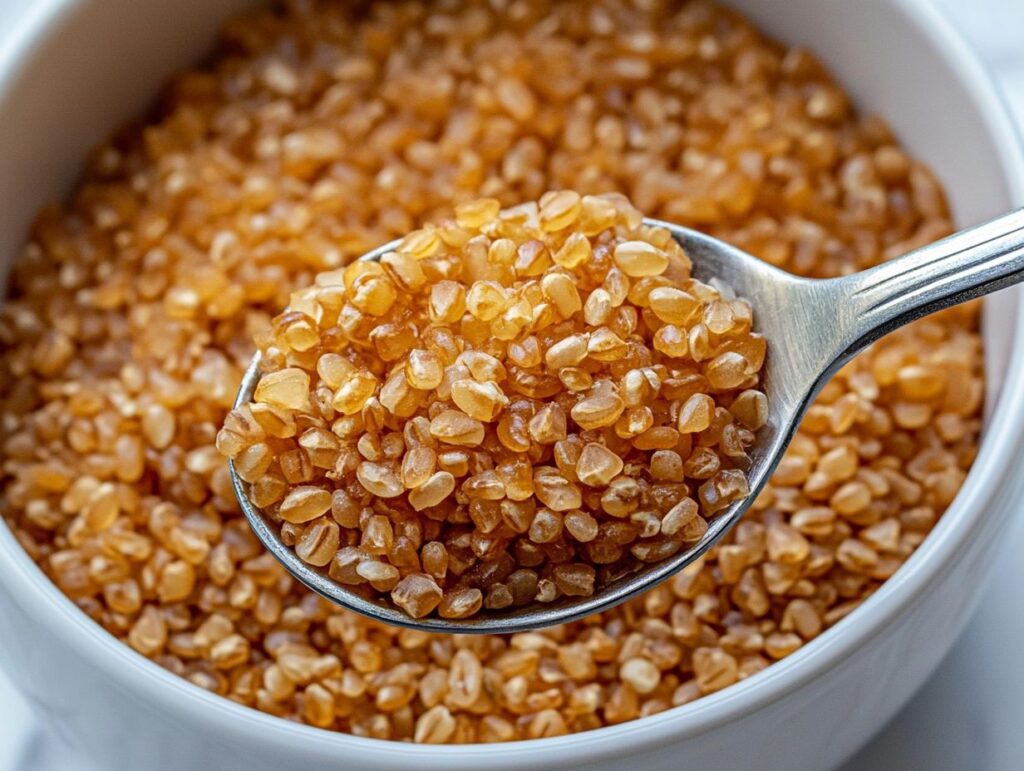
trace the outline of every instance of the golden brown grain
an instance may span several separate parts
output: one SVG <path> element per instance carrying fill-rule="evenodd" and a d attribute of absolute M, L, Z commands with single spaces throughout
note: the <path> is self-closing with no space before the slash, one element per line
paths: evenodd
<path fill-rule="evenodd" d="M 544 194 L 539 202 L 497 211 L 488 199 L 461 205 L 457 227 L 430 225 L 407 236 L 377 263 L 357 261 L 343 270 L 319 274 L 313 285 L 293 293 L 289 307 L 272 321 L 272 334 L 259 338 L 262 372 L 251 403 L 229 413 L 215 443 L 221 452 L 244 466 L 246 480 L 289 477 L 285 463 L 299 456 L 305 472 L 277 503 L 262 495 L 264 513 L 280 526 L 282 539 L 308 564 L 325 567 L 342 547 L 355 571 L 335 569 L 341 583 L 373 591 L 419 618 L 434 607 L 446 618 L 465 618 L 486 606 L 491 610 L 567 596 L 588 597 L 603 583 L 692 545 L 707 531 L 707 521 L 748 491 L 741 469 L 755 433 L 734 421 L 734 414 L 765 409 L 757 386 L 760 364 L 737 352 L 759 348 L 749 307 L 734 298 L 707 338 L 716 353 L 702 364 L 657 342 L 666 325 L 660 317 L 643 315 L 645 296 L 670 282 L 688 303 L 680 321 L 718 314 L 724 291 L 691 278 L 689 258 L 664 229 L 643 225 L 639 214 L 621 195 L 589 196 L 561 190 Z M 592 253 L 614 254 L 614 264 L 539 265 L 533 253 L 558 253 L 571 238 Z M 608 326 L 588 324 L 582 306 L 598 290 L 607 294 L 617 315 L 637 320 L 619 335 Z M 512 594 L 502 582 L 516 568 L 536 573 L 538 592 L 532 599 Z M 364 512 L 342 530 L 325 515 L 339 492 Z M 267 435 L 256 416 L 268 409 L 295 432 L 278 433 L 273 456 L 266 462 Z M 458 559 L 428 580 L 423 550 L 438 543 Z M 639 436 L 679 424 L 672 450 L 638 447 Z M 359 317 L 373 324 L 370 347 L 338 326 Z M 530 442 L 525 446 L 499 429 L 514 418 L 526 420 Z M 509 348 L 528 340 L 544 355 L 527 366 Z M 495 244 L 532 257 L 523 263 L 494 261 Z M 689 397 L 663 395 L 662 384 L 690 379 Z M 564 532 L 564 515 L 571 512 L 587 536 L 583 541 Z M 468 462 L 431 472 L 437 461 L 463 452 Z M 569 370 L 586 373 L 586 383 L 566 388 Z M 696 434 L 701 464 L 683 461 L 693 443 Z M 417 281 L 396 281 L 393 268 L 408 263 L 403 271 Z M 617 533 L 601 529 L 629 515 Z M 348 398 L 358 389 L 363 405 Z M 258 469 L 250 468 L 259 447 Z M 307 523 L 300 534 L 289 526 Z"/>
<path fill-rule="evenodd" d="M 918 546 L 950 503 L 977 451 L 983 383 L 975 305 L 920 321 L 878 343 L 836 375 L 804 422 L 777 475 L 733 533 L 694 567 L 625 607 L 544 633 L 482 638 L 434 636 L 369 623 L 303 592 L 262 549 L 237 511 L 225 467 L 204 461 L 231 404 L 255 334 L 313 277 L 425 222 L 459 216 L 457 205 L 484 197 L 507 207 L 554 189 L 624 193 L 650 215 L 705 230 L 786 269 L 813 277 L 858 270 L 948 233 L 950 225 L 939 183 L 898 145 L 881 120 L 852 113 L 847 100 L 811 96 L 841 93 L 809 52 L 773 45 L 736 15 L 706 2 L 630 5 L 601 0 L 494 4 L 454 2 L 441 7 L 395 0 L 353 19 L 350 4 L 300 4 L 229 23 L 213 66 L 176 77 L 153 123 L 97 150 L 81 188 L 67 205 L 44 211 L 11 275 L 10 297 L 0 315 L 3 514 L 27 552 L 82 611 L 140 653 L 189 681 L 267 713 L 353 734 L 397 740 L 506 741 L 563 730 L 584 731 L 697 699 L 704 692 L 789 654 L 805 643 L 791 608 L 792 632 L 779 628 L 793 599 L 807 600 L 827 628 L 851 613 Z M 766 528 L 788 523 L 810 543 L 801 562 L 775 561 L 766 552 Z M 625 338 L 636 320 L 614 314 L 614 287 L 586 298 L 587 321 Z M 278 500 L 314 468 L 300 457 L 257 485 L 267 502 Z M 163 602 L 159 593 L 166 567 L 179 560 L 193 566 L 193 587 L 185 599 Z M 662 676 L 652 692 L 640 695 L 619 671 L 637 657 L 653 662 Z M 253 415 L 272 446 L 305 430 L 269 408 Z M 830 508 L 831 496 L 851 480 L 864 483 L 872 497 L 866 508 L 842 513 Z M 247 661 L 217 669 L 211 647 L 234 633 L 250 642 Z M 141 477 L 122 480 L 117 440 L 125 435 L 142 441 Z M 578 238 L 553 255 L 532 255 L 571 269 L 594 258 Z M 675 451 L 680 437 L 674 427 L 644 431 L 636 446 Z M 537 594 L 537 575 L 516 569 L 501 582 L 519 599 Z M 337 498 L 328 516 L 350 529 L 363 513 L 354 500 Z M 515 85 L 496 96 L 499 80 L 518 81 L 532 94 L 532 118 L 520 120 Z M 848 479 L 845 468 L 818 461 L 840 446 L 855 449 L 858 470 Z M 527 419 L 518 415 L 496 427 L 510 441 L 531 445 Z M 437 546 L 423 568 L 442 574 L 465 558 Z M 429 473 L 470 465 L 463 448 L 436 456 Z M 514 347 L 523 367 L 536 366 L 543 351 L 528 339 Z M 928 406 L 931 421 L 914 428 L 917 416 L 895 404 Z M 523 511 L 502 504 L 502 518 L 529 527 Z M 517 254 L 498 241 L 494 257 L 514 266 Z M 568 513 L 562 516 L 565 533 L 589 532 Z M 680 399 L 693 385 L 686 380 L 663 385 Z M 468 653 L 481 665 L 467 686 L 466 673 Z M 352 437 L 362 430 L 353 416 L 341 426 Z M 602 526 L 613 539 L 628 521 Z M 739 422 L 757 410 L 732 408 Z M 231 663 L 235 641 L 218 651 Z M 416 281 L 396 266 L 393 280 Z"/>

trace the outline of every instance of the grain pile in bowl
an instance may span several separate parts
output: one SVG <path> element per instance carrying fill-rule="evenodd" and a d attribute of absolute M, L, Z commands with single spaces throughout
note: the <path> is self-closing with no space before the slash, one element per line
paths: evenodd
<path fill-rule="evenodd" d="M 666 585 L 615 611 L 543 633 L 455 638 L 376 626 L 303 592 L 259 546 L 237 509 L 214 438 L 231 403 L 255 334 L 314 276 L 479 196 L 512 205 L 554 189 L 626 193 L 643 212 L 708 231 L 786 269 L 818 277 L 862 268 L 950 231 L 943 194 L 933 175 L 907 155 L 879 119 L 859 117 L 811 54 L 767 41 L 737 15 L 707 3 L 529 2 L 420 4 L 398 0 L 352 18 L 344 5 L 298 4 L 228 24 L 221 52 L 208 69 L 184 74 L 172 83 L 153 122 L 98 150 L 71 203 L 43 212 L 15 270 L 2 322 L 3 513 L 27 551 L 82 610 L 139 652 L 195 684 L 273 714 L 363 736 L 426 742 L 498 741 L 559 735 L 650 715 L 726 687 L 798 649 L 862 602 L 912 553 L 956 494 L 977 447 L 983 367 L 974 305 L 931 317 L 886 338 L 843 370 L 820 396 L 768 489 L 726 542 Z"/>
<path fill-rule="evenodd" d="M 747 449 L 767 417 L 767 396 L 757 389 L 767 341 L 754 331 L 752 306 L 727 290 L 693 279 L 691 261 L 666 227 L 646 225 L 641 215 L 621 194 L 585 195 L 565 190 L 548 192 L 537 201 L 503 209 L 497 199 L 479 199 L 456 206 L 455 219 L 413 232 L 378 257 L 318 275 L 314 284 L 293 293 L 288 307 L 258 339 L 260 374 L 250 400 L 229 414 L 215 442 L 247 484 L 246 495 L 303 563 L 321 568 L 345 588 L 420 618 L 434 613 L 449 619 L 581 596 L 702 540 L 712 519 L 749 494 Z"/>

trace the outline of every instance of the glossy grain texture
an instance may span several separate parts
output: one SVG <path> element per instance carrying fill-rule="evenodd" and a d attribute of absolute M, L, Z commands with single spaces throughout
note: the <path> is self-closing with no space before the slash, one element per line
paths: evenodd
<path fill-rule="evenodd" d="M 989 361 L 990 402 L 1001 416 L 987 431 L 980 455 L 961 494 L 937 528 L 902 569 L 848 619 L 787 659 L 720 693 L 649 718 L 580 735 L 500 746 L 414 747 L 325 732 L 263 715 L 202 691 L 139 656 L 83 616 L 30 561 L 7 528 L 0 527 L 0 601 L 7 621 L 0 633 L 0 647 L 19 688 L 75 748 L 107 769 L 150 767 L 178 771 L 198 765 L 252 771 L 300 764 L 307 768 L 337 769 L 338 757 L 365 768 L 477 769 L 482 766 L 616 768 L 625 762 L 651 769 L 705 764 L 772 769 L 831 768 L 873 733 L 922 681 L 963 626 L 972 598 L 979 595 L 989 559 L 1019 499 L 1019 475 L 1012 475 L 1010 458 L 1018 457 L 1021 410 L 1016 293 L 1001 295 L 988 302 L 987 350 L 1005 352 Z M 932 161 L 949 188 L 958 220 L 966 223 L 1024 200 L 1024 168 L 1012 130 L 984 73 L 951 29 L 923 2 L 900 0 L 862 5 L 799 0 L 783 5 L 745 1 L 735 3 L 784 40 L 814 42 L 863 106 L 886 113 L 907 144 Z M 29 212 L 71 184 L 75 170 L 58 159 L 73 159 L 138 107 L 137 97 L 120 87 L 138 83 L 146 94 L 159 77 L 189 60 L 189 46 L 227 14 L 229 2 L 198 4 L 185 15 L 180 7 L 144 0 L 126 5 L 85 1 L 77 3 L 41 2 L 0 67 L 5 140 L 37 163 L 10 169 L 13 153 L 4 158 L 0 186 L 14 207 L 3 207 L 3 237 L 10 248 L 21 241 Z M 765 754 L 764 747 L 778 741 L 778 726 L 785 725 L 789 752 Z M 67 98 L 69 79 L 76 79 L 72 92 L 93 95 L 82 105 Z M 99 56 L 98 39 L 118 58 Z M 95 101 L 97 93 L 112 101 L 108 109 Z M 957 120 L 934 120 L 940 112 L 957 116 Z"/>
<path fill-rule="evenodd" d="M 836 371 L 867 346 L 892 331 L 923 316 L 1024 280 L 1024 210 L 1018 210 L 958 233 L 866 271 L 835 279 L 815 280 L 794 276 L 708 235 L 667 222 L 647 219 L 647 224 L 668 228 L 693 261 L 694 278 L 709 284 L 723 286 L 751 302 L 755 310 L 755 329 L 770 342 L 762 386 L 768 398 L 769 417 L 750 450 L 749 496 L 733 504 L 712 521 L 702 541 L 660 562 L 646 566 L 598 588 L 592 596 L 583 598 L 564 597 L 549 604 L 536 603 L 504 612 L 492 611 L 464 619 L 414 618 L 380 599 L 363 597 L 330 578 L 326 571 L 304 562 L 281 539 L 278 528 L 251 502 L 245 485 L 230 462 L 232 481 L 241 508 L 260 541 L 300 582 L 336 604 L 390 624 L 434 632 L 469 633 L 512 633 L 570 622 L 615 606 L 654 587 L 699 558 L 737 524 L 769 480 L 813 400 Z M 250 403 L 261 374 L 255 356 L 243 379 L 234 407 Z M 398 246 L 395 240 L 365 255 L 362 259 L 375 260 Z"/>

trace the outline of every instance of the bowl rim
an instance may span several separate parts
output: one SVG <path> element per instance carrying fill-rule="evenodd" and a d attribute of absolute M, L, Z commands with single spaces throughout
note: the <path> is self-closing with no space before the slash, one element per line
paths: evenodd
<path fill-rule="evenodd" d="M 988 424 L 976 458 L 957 497 L 929 535 L 898 571 L 848 616 L 797 651 L 760 672 L 721 691 L 652 716 L 565 736 L 500 744 L 427 745 L 359 737 L 287 721 L 208 692 L 148 660 L 91 620 L 53 584 L 22 548 L 5 522 L 0 527 L 0 581 L 39 623 L 64 640 L 119 685 L 189 720 L 206 719 L 228 734 L 260 734 L 260 740 L 337 760 L 347 751 L 368 760 L 410 761 L 437 768 L 481 760 L 492 760 L 497 752 L 505 763 L 551 763 L 557 754 L 578 763 L 591 757 L 624 754 L 637 745 L 652 748 L 691 737 L 751 713 L 805 685 L 875 637 L 928 587 L 934 575 L 963 557 L 958 548 L 984 521 L 987 499 L 993 495 L 1010 464 L 1024 415 L 1024 390 L 1008 386 L 1024 381 L 1024 313 L 1019 313 L 1015 325 L 1012 351 L 1004 383 L 995 406 L 1002 419 Z M 988 130 L 1004 169 L 1003 181 L 1014 204 L 1024 204 L 1024 146 L 1003 95 L 984 64 L 938 7 L 923 0 L 891 0 L 891 5 L 940 50 L 966 89 Z M 86 0 L 37 0 L 20 16 L 0 54 L 0 100 L 63 16 Z M 1024 289 L 1017 289 L 1018 302 L 1024 307 Z"/>

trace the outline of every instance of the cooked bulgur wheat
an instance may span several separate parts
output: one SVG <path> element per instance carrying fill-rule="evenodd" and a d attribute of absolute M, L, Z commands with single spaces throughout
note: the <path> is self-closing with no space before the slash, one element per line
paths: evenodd
<path fill-rule="evenodd" d="M 748 494 L 746 450 L 767 418 L 767 398 L 757 388 L 767 342 L 753 331 L 750 304 L 691 277 L 691 261 L 666 228 L 644 226 L 642 216 L 622 195 L 582 196 L 573 191 L 557 191 L 504 211 L 496 199 L 479 199 L 456 206 L 455 219 L 411 233 L 377 262 L 363 260 L 317 276 L 314 285 L 293 293 L 288 307 L 259 340 L 261 374 L 251 402 L 230 413 L 215 443 L 249 485 L 249 497 L 275 523 L 285 546 L 350 590 L 389 601 L 417 619 L 433 612 L 450 619 L 567 597 L 589 597 L 602 585 L 700 542 L 711 519 Z"/>
<path fill-rule="evenodd" d="M 201 687 L 275 715 L 363 736 L 426 742 L 485 742 L 559 735 L 650 715 L 725 687 L 788 655 L 857 607 L 913 552 L 954 497 L 977 450 L 983 365 L 974 305 L 933 316 L 886 338 L 841 371 L 812 408 L 771 484 L 728 539 L 698 564 L 625 607 L 560 628 L 510 636 L 442 637 L 374 624 L 305 593 L 258 544 L 236 507 L 223 459 L 213 445 L 257 335 L 312 277 L 479 196 L 513 205 L 554 189 L 626 193 L 644 213 L 704 229 L 777 265 L 810 276 L 835 275 L 869 266 L 950 231 L 942 190 L 928 170 L 905 154 L 880 119 L 859 116 L 811 53 L 770 43 L 736 15 L 707 2 L 626 4 L 615 0 L 397 2 L 300 4 L 230 22 L 211 66 L 176 77 L 152 122 L 101 148 L 69 204 L 44 211 L 13 274 L 2 325 L 3 513 L 26 550 L 84 612 L 142 654 Z"/>

